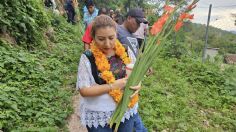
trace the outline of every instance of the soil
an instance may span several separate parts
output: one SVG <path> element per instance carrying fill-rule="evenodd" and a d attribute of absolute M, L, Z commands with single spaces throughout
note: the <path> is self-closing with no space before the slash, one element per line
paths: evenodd
<path fill-rule="evenodd" d="M 70 116 L 68 120 L 68 126 L 69 132 L 87 132 L 87 129 L 83 126 L 81 124 L 79 115 L 78 111 L 79 113 L 79 104 L 78 106 L 79 102 L 79 94 L 75 95 L 72 97 L 72 98 L 74 113 L 71 115 Z"/>

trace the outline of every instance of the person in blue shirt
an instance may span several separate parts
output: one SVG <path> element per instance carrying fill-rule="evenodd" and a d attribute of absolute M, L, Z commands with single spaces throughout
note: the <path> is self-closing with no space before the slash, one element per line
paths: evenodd
<path fill-rule="evenodd" d="M 86 28 L 98 14 L 98 10 L 95 6 L 93 1 L 91 0 L 87 0 L 85 4 L 84 10 L 83 8 L 84 14 L 83 20 L 84 22 Z"/>

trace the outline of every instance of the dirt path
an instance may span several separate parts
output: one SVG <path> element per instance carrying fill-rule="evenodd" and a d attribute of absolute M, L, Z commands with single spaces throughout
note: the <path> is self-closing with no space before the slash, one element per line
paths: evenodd
<path fill-rule="evenodd" d="M 78 106 L 79 102 L 79 95 L 77 95 L 79 94 L 75 95 L 72 97 L 73 105 L 74 112 L 69 118 L 68 122 L 68 126 L 69 132 L 87 132 L 86 128 L 83 127 L 80 122 L 79 118 L 78 113 L 77 114 L 79 107 L 78 109 L 79 104 Z"/>

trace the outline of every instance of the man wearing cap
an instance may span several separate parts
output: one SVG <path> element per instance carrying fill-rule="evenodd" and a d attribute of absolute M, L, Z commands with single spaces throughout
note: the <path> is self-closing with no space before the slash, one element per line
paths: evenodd
<path fill-rule="evenodd" d="M 139 8 L 134 8 L 136 9 L 132 9 L 127 13 L 126 18 L 123 24 L 117 26 L 117 37 L 120 42 L 127 47 L 127 46 L 132 50 L 136 57 L 137 57 L 139 51 L 139 45 L 137 39 L 131 34 L 134 33 L 139 29 L 140 23 L 148 24 L 147 23 L 149 22 L 145 19 L 144 12 Z"/>
<path fill-rule="evenodd" d="M 139 8 L 134 8 L 136 9 L 132 9 L 127 13 L 126 18 L 123 24 L 121 25 L 117 25 L 117 37 L 120 42 L 126 47 L 128 47 L 132 50 L 136 57 L 138 57 L 137 56 L 139 52 L 139 45 L 137 39 L 131 34 L 137 31 L 140 25 L 140 23 L 144 23 L 146 24 L 149 22 L 145 19 L 144 12 Z M 139 115 L 140 114 L 136 114 L 135 118 L 134 127 L 136 132 L 147 132 L 147 130 L 143 124 Z"/>
<path fill-rule="evenodd" d="M 84 16 L 83 20 L 85 24 L 85 27 L 87 27 L 98 14 L 98 10 L 95 6 L 93 0 L 87 0 L 85 4 L 86 8 L 84 8 Z"/>

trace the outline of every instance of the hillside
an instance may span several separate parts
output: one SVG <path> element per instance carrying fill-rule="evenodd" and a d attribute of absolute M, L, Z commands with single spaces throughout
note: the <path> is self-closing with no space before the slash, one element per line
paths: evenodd
<path fill-rule="evenodd" d="M 220 48 L 220 53 L 224 55 L 229 53 L 234 54 L 236 53 L 236 34 L 213 27 L 210 26 L 208 33 L 208 47 L 215 48 Z M 186 32 L 185 34 L 186 42 L 192 45 L 194 50 L 198 51 L 199 52 L 202 50 L 205 43 L 205 39 L 206 25 L 199 24 L 193 23 L 189 23 L 188 26 L 186 26 L 184 31 Z"/>
<path fill-rule="evenodd" d="M 43 4 L 37 1 L 29 1 L 27 4 L 26 1 L 4 1 L 6 0 L 0 2 L 1 15 L 0 16 L 1 33 L 0 44 L 0 126 L 0 130 L 5 132 L 14 130 L 21 131 L 57 131 L 64 128 L 66 123 L 66 119 L 72 112 L 71 98 L 74 90 L 78 62 L 82 49 L 81 40 L 80 42 L 82 28 L 79 25 L 73 26 L 67 23 L 65 19 L 60 16 L 54 16 L 50 11 L 46 11 L 42 6 Z"/>
<path fill-rule="evenodd" d="M 155 70 L 154 76 L 146 77 L 143 83 L 144 87 L 141 93 L 140 106 L 140 112 L 145 124 L 150 131 L 189 131 L 227 131 L 232 132 L 236 130 L 236 97 L 235 99 L 236 91 L 236 68 L 234 67 L 225 71 L 221 71 L 218 65 L 210 63 L 202 64 L 200 60 L 193 57 L 183 57 L 179 59 L 174 58 L 170 59 L 164 59 L 163 57 L 159 57 L 153 67 Z"/>

